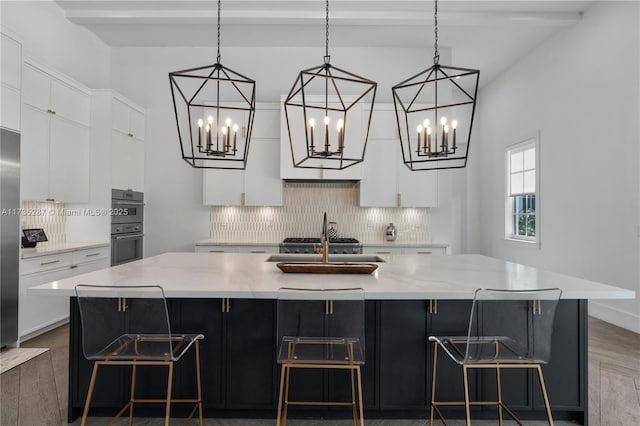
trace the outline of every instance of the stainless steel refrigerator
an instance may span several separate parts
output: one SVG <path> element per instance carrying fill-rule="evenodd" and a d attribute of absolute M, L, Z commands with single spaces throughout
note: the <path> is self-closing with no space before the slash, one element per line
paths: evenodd
<path fill-rule="evenodd" d="M 0 233 L 0 320 L 1 325 L 0 334 L 0 347 L 11 347 L 16 346 L 18 338 L 19 252 L 20 248 L 20 217 L 19 213 L 20 203 L 20 134 L 6 129 L 0 128 Z"/>

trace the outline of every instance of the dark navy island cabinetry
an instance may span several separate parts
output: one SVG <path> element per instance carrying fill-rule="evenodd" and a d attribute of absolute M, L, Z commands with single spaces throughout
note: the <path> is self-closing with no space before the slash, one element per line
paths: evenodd
<path fill-rule="evenodd" d="M 201 346 L 203 402 L 206 416 L 214 417 L 256 417 L 275 418 L 279 372 L 276 360 L 276 301 L 271 299 L 214 299 L 181 298 L 167 300 L 173 329 L 185 333 L 202 333 L 206 336 Z M 367 300 L 366 305 L 366 362 L 363 368 L 363 386 L 366 418 L 424 418 L 428 415 L 431 387 L 433 347 L 426 339 L 429 334 L 466 334 L 472 300 Z M 561 301 L 557 311 L 552 344 L 551 362 L 543 367 L 554 418 L 575 420 L 586 425 L 586 402 L 587 300 L 566 299 Z M 69 422 L 81 415 L 93 365 L 82 355 L 81 326 L 76 300 L 72 298 L 70 317 Z M 503 383 L 505 399 L 524 418 L 546 418 L 536 377 L 528 372 L 504 372 Z M 94 415 L 113 415 L 129 398 L 129 372 L 122 367 L 109 367 L 98 376 L 92 407 Z M 301 397 L 346 398 L 344 382 L 347 378 L 335 372 L 311 371 L 318 374 L 307 377 L 292 378 L 292 392 Z M 462 369 L 447 358 L 439 356 L 437 391 L 438 398 L 462 399 Z M 192 361 L 188 359 L 176 366 L 173 394 L 177 397 L 188 397 L 193 387 Z M 163 378 L 141 368 L 136 388 L 144 396 L 164 391 Z M 484 380 L 482 372 L 470 376 L 472 397 L 495 398 L 495 378 Z M 333 408 L 296 409 L 291 415 L 301 411 L 308 415 L 349 417 L 349 411 Z M 474 407 L 473 418 L 495 418 L 495 409 Z M 158 415 L 164 408 L 136 408 L 137 415 Z M 461 418 L 463 411 L 458 410 L 452 414 Z M 180 414 L 181 408 L 176 404 L 175 413 Z M 128 320 L 124 312 L 122 322 Z"/>

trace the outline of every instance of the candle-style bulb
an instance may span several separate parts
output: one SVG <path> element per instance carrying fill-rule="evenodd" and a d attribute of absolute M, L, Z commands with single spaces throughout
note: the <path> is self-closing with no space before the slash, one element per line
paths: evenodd
<path fill-rule="evenodd" d="M 431 127 L 427 127 L 427 134 L 430 135 L 432 134 L 432 129 Z"/>
<path fill-rule="evenodd" d="M 227 127 L 222 127 L 221 130 L 222 135 L 226 135 L 227 133 Z"/>
<path fill-rule="evenodd" d="M 451 125 L 452 129 L 456 129 L 458 124 L 457 120 L 453 120 L 451 123 Z"/>
<path fill-rule="evenodd" d="M 423 131 L 423 127 L 422 125 L 418 125 L 417 127 L 417 131 L 418 133 L 422 133 Z"/>
<path fill-rule="evenodd" d="M 430 120 L 426 119 L 423 124 L 424 128 L 428 128 L 430 125 Z"/>
<path fill-rule="evenodd" d="M 312 128 L 316 127 L 315 126 L 315 120 L 314 118 L 310 118 L 309 121 L 309 126 Z"/>
<path fill-rule="evenodd" d="M 225 124 L 227 127 L 231 126 L 232 122 L 233 121 L 229 118 L 226 118 L 225 123 Z"/>
<path fill-rule="evenodd" d="M 209 115 L 207 119 L 207 122 L 211 125 L 213 122 L 213 116 Z"/>
<path fill-rule="evenodd" d="M 341 119 L 339 119 L 337 123 L 337 127 L 336 125 L 337 130 L 341 130 L 342 129 L 344 125 L 344 121 Z"/>
<path fill-rule="evenodd" d="M 233 132 L 236 133 L 237 133 L 237 132 L 239 128 L 240 127 L 236 124 L 234 124 L 232 128 Z"/>
<path fill-rule="evenodd" d="M 449 127 L 448 125 L 444 125 L 444 132 L 447 133 L 449 132 Z"/>
<path fill-rule="evenodd" d="M 445 126 L 447 122 L 447 118 L 443 116 L 441 119 L 441 122 L 442 126 Z"/>
<path fill-rule="evenodd" d="M 203 119 L 198 119 L 197 123 L 199 128 L 202 128 L 203 126 Z"/>
<path fill-rule="evenodd" d="M 330 123 L 330 118 L 329 116 L 325 116 L 324 119 L 324 124 L 327 125 Z"/>

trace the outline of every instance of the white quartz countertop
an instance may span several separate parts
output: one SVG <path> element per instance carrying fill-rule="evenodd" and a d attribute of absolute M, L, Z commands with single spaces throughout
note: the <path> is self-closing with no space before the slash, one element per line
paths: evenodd
<path fill-rule="evenodd" d="M 274 262 L 266 262 L 268 254 L 220 253 L 166 253 L 137 261 L 33 287 L 28 290 L 29 295 L 44 295 L 75 296 L 74 287 L 78 284 L 111 285 L 161 285 L 169 298 L 254 298 L 275 299 L 282 287 L 319 288 L 363 287 L 366 299 L 472 299 L 475 289 L 480 287 L 502 289 L 532 289 L 556 287 L 563 289 L 562 299 L 633 299 L 636 293 L 629 290 L 484 256 L 478 255 L 380 255 L 385 261 L 372 275 L 308 274 L 285 274 L 279 270 Z M 351 255 L 357 258 L 365 255 Z"/>
<path fill-rule="evenodd" d="M 75 251 L 109 246 L 110 242 L 68 242 L 64 243 L 50 244 L 38 245 L 33 248 L 21 248 L 21 258 L 24 259 L 42 256 L 50 255 Z"/>

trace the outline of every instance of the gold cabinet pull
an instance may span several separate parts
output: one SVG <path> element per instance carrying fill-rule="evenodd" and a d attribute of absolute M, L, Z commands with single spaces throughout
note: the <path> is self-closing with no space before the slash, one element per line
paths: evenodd
<path fill-rule="evenodd" d="M 325 315 L 328 315 L 329 313 L 329 302 L 327 299 L 325 302 Z"/>
<path fill-rule="evenodd" d="M 224 313 L 225 313 L 226 306 L 226 302 L 225 298 L 222 298 L 221 301 L 221 312 Z"/>
<path fill-rule="evenodd" d="M 428 313 L 431 314 L 437 314 L 438 312 L 437 303 L 437 299 L 429 299 L 429 306 Z"/>
<path fill-rule="evenodd" d="M 99 252 L 95 253 L 89 254 L 84 255 L 87 257 L 91 257 L 96 256 L 100 254 Z"/>
<path fill-rule="evenodd" d="M 231 308 L 230 301 L 229 297 L 228 299 L 227 297 L 227 306 L 226 310 L 227 308 L 226 312 L 229 313 Z"/>
<path fill-rule="evenodd" d="M 228 298 L 223 298 L 221 299 L 222 309 L 222 313 L 226 313 L 230 312 L 230 299 Z"/>
<path fill-rule="evenodd" d="M 41 266 L 53 264 L 60 262 L 60 260 L 52 260 L 54 261 L 41 262 L 40 264 Z"/>
<path fill-rule="evenodd" d="M 330 308 L 330 315 L 333 315 L 333 300 L 330 300 L 329 302 L 330 306 L 329 304 Z"/>
<path fill-rule="evenodd" d="M 70 269 L 74 269 L 79 267 L 78 266 L 77 264 L 72 264 L 71 266 L 70 264 Z"/>

